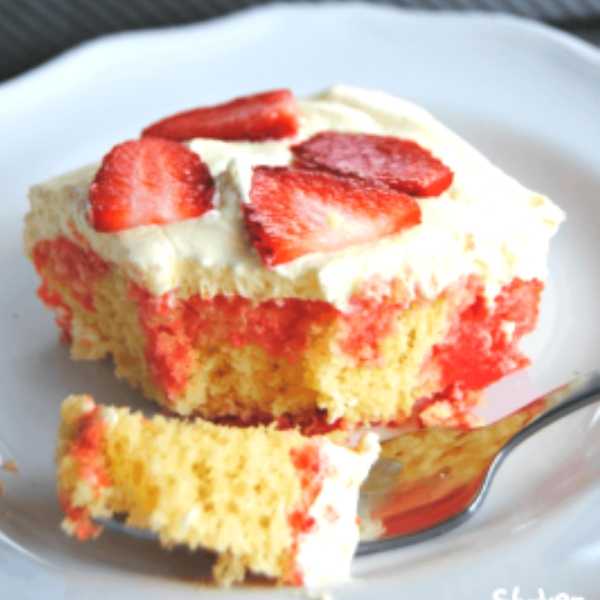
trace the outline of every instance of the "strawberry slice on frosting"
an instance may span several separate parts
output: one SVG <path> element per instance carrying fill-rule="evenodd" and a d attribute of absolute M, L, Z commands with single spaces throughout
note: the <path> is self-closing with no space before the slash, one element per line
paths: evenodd
<path fill-rule="evenodd" d="M 254 169 L 249 204 L 244 206 L 246 224 L 255 247 L 268 266 L 275 266 L 309 253 L 335 251 L 357 244 L 373 241 L 385 236 L 397 233 L 420 222 L 421 214 L 418 204 L 414 198 L 395 190 L 323 172 L 283 167 L 270 167 L 262 166 Z"/>
<path fill-rule="evenodd" d="M 375 184 L 382 184 L 401 192 L 418 196 L 438 196 L 452 184 L 453 174 L 449 168 L 427 150 L 413 141 L 390 136 L 325 131 L 317 134 L 304 142 L 291 147 L 299 167 L 321 169 L 340 175 L 353 177 Z"/>

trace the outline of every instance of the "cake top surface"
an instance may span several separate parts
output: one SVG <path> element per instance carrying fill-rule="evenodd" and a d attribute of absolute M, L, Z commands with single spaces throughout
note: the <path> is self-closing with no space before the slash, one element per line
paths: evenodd
<path fill-rule="evenodd" d="M 494 166 L 487 159 L 418 106 L 380 92 L 338 85 L 312 98 L 299 102 L 300 126 L 297 135 L 274 141 L 236 142 L 199 138 L 189 141 L 189 148 L 199 155 L 215 180 L 214 207 L 200 216 L 164 225 L 141 226 L 112 233 L 100 233 L 89 224 L 89 187 L 99 166 L 90 166 L 34 187 L 31 193 L 32 210 L 27 220 L 26 243 L 29 249 L 39 240 L 78 232 L 101 257 L 122 266 L 130 277 L 156 294 L 177 290 L 182 296 L 198 292 L 205 296 L 235 293 L 258 300 L 281 297 L 295 297 L 326 300 L 344 311 L 352 295 L 368 282 L 400 280 L 408 298 L 421 297 L 432 298 L 461 277 L 478 275 L 490 299 L 511 279 L 545 279 L 547 244 L 565 215 L 545 196 L 532 192 Z M 355 132 L 396 137 L 416 142 L 454 171 L 452 184 L 437 197 L 416 199 L 422 215 L 420 224 L 379 239 L 332 251 L 308 253 L 280 264 L 266 265 L 254 247 L 244 222 L 242 207 L 250 203 L 253 169 L 258 166 L 283 166 L 292 163 L 291 147 L 323 131 Z"/>

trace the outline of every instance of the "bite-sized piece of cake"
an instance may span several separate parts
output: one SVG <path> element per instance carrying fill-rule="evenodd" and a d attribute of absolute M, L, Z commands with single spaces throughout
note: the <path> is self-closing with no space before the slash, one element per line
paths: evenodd
<path fill-rule="evenodd" d="M 119 375 L 174 413 L 251 422 L 283 419 L 288 422 L 367 423 L 401 422 L 421 410 L 426 422 L 469 423 L 463 418 L 484 387 L 527 363 L 518 348 L 519 339 L 534 328 L 544 283 L 549 242 L 564 214 L 544 196 L 530 191 L 505 174 L 423 110 L 406 101 L 377 92 L 338 86 L 312 99 L 297 101 L 281 90 L 172 116 L 146 129 L 142 138 L 116 146 L 101 163 L 33 187 L 25 234 L 26 249 L 42 279 L 39 295 L 55 312 L 74 359 L 98 359 L 112 354 Z"/>
<path fill-rule="evenodd" d="M 181 545 L 213 551 L 217 556 L 213 575 L 222 585 L 242 580 L 247 572 L 264 575 L 286 585 L 318 587 L 347 579 L 359 536 L 356 512 L 359 488 L 380 451 L 376 435 L 369 432 L 352 448 L 338 445 L 323 436 L 306 437 L 294 430 L 280 431 L 264 426 L 242 428 L 217 425 L 200 420 L 186 421 L 156 416 L 150 419 L 126 409 L 96 405 L 90 396 L 69 396 L 63 403 L 58 450 L 58 492 L 65 515 L 63 526 L 66 532 L 82 540 L 97 536 L 101 529 L 92 519 L 125 514 L 129 525 L 156 532 L 165 548 Z"/>

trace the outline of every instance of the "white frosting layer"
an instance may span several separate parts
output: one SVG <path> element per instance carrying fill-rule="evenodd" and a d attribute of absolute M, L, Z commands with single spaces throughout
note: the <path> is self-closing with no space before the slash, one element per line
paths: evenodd
<path fill-rule="evenodd" d="M 548 242 L 565 215 L 544 196 L 530 191 L 489 163 L 484 157 L 415 104 L 381 93 L 337 85 L 313 100 L 301 101 L 301 133 L 294 139 L 257 143 L 196 139 L 189 144 L 208 165 L 217 182 L 216 207 L 201 217 L 163 226 L 144 226 L 117 233 L 98 233 L 88 224 L 88 188 L 97 167 L 89 167 L 32 188 L 26 240 L 29 250 L 36 241 L 64 234 L 72 236 L 71 222 L 88 241 L 92 248 L 105 259 L 119 264 L 128 275 L 157 294 L 179 289 L 181 293 L 236 293 L 257 299 L 292 296 L 327 300 L 343 310 L 350 296 L 365 280 L 377 276 L 385 280 L 401 278 L 410 296 L 434 297 L 460 277 L 475 274 L 481 276 L 490 299 L 514 277 L 545 279 Z M 249 241 L 241 216 L 240 203 L 248 202 L 253 165 L 284 165 L 290 162 L 289 146 L 322 130 L 342 130 L 388 134 L 412 139 L 429 149 L 453 169 L 455 176 L 452 186 L 438 198 L 418 199 L 422 212 L 421 225 L 373 243 L 358 245 L 342 251 L 310 254 L 268 270 Z"/>
<path fill-rule="evenodd" d="M 297 566 L 303 575 L 305 588 L 313 589 L 348 580 L 350 576 L 351 561 L 359 541 L 359 528 L 357 522 L 357 506 L 360 486 L 367 476 L 372 465 L 378 457 L 380 448 L 377 435 L 373 433 L 367 433 L 361 442 L 361 452 L 357 453 L 328 442 L 323 447 L 321 452 L 330 474 L 324 481 L 322 489 L 309 510 L 309 514 L 315 521 L 315 526 L 310 532 L 300 536 L 296 561 Z"/>

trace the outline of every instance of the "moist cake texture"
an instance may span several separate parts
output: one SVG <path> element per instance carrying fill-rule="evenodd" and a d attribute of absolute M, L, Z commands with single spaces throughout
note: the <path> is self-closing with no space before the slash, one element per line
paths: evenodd
<path fill-rule="evenodd" d="M 429 422 L 462 423 L 480 389 L 527 363 L 517 348 L 519 339 L 534 328 L 545 279 L 548 243 L 564 216 L 545 196 L 532 192 L 504 173 L 419 107 L 379 92 L 338 86 L 298 104 L 300 127 L 294 135 L 273 141 L 225 141 L 198 137 L 187 144 L 202 159 L 215 183 L 211 209 L 200 216 L 160 225 L 144 225 L 115 232 L 98 231 L 91 225 L 89 191 L 99 166 L 87 167 L 32 188 L 25 234 L 26 249 L 42 279 L 39 296 L 52 309 L 76 360 L 113 356 L 118 374 L 172 412 L 214 419 L 233 418 L 247 423 L 280 419 L 300 423 L 322 421 L 330 425 L 404 421 L 416 412 Z M 446 169 L 442 192 L 434 186 L 410 194 L 420 219 L 398 232 L 328 251 L 313 251 L 272 265 L 262 256 L 247 215 L 255 208 L 257 173 L 276 179 L 293 163 L 313 171 L 324 141 L 355 135 L 405 139 L 425 149 Z M 336 232 L 336 217 L 331 222 L 331 232 Z"/>

